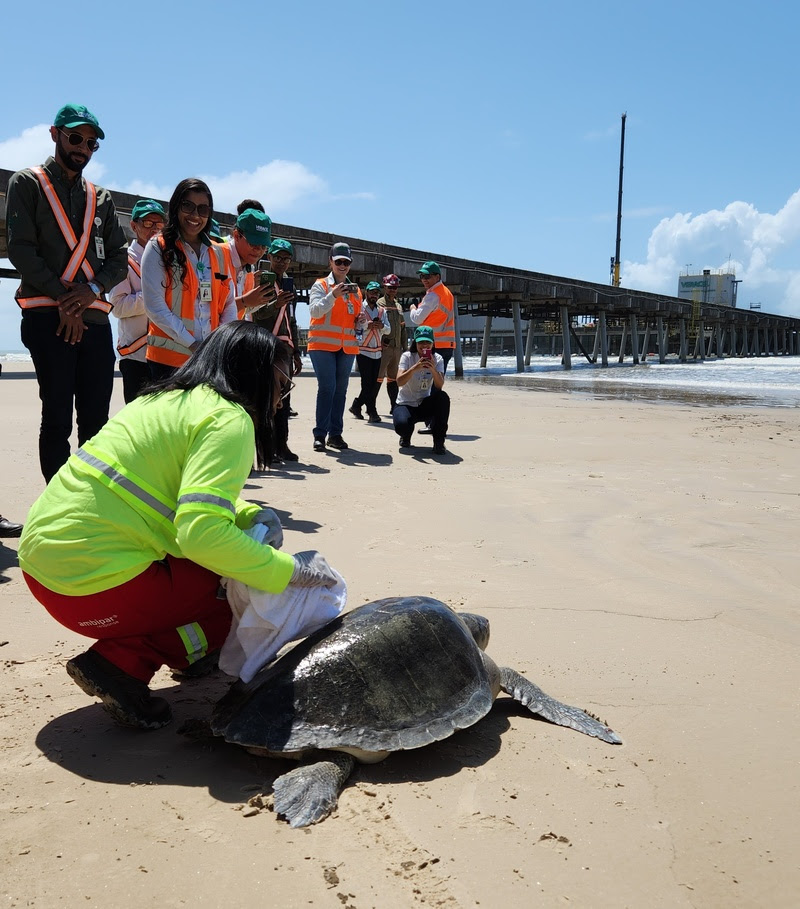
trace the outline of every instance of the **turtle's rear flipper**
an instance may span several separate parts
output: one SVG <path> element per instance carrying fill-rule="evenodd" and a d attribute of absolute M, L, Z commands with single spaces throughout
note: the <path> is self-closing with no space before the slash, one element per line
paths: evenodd
<path fill-rule="evenodd" d="M 336 808 L 339 794 L 354 766 L 356 760 L 349 754 L 337 752 L 324 752 L 325 759 L 312 764 L 305 764 L 277 778 L 273 785 L 274 794 L 273 803 L 276 814 L 285 817 L 293 828 L 305 827 L 323 820 Z"/>
<path fill-rule="evenodd" d="M 510 668 L 500 668 L 502 690 L 531 711 L 556 724 L 569 727 L 588 735 L 594 736 L 613 744 L 621 744 L 621 740 L 608 726 L 579 709 L 556 701 L 519 673 Z"/>

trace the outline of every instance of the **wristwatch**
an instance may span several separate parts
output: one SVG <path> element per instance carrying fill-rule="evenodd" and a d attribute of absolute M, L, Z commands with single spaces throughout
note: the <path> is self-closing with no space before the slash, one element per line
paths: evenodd
<path fill-rule="evenodd" d="M 89 287 L 94 293 L 98 297 L 102 296 L 103 290 L 97 282 L 92 281 L 87 283 Z"/>

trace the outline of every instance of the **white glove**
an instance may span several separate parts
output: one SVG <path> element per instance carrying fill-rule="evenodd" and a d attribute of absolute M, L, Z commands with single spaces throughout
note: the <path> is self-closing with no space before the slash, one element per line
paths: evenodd
<path fill-rule="evenodd" d="M 317 551 L 306 551 L 294 554 L 295 567 L 289 584 L 305 588 L 323 586 L 331 589 L 338 583 L 338 579 L 324 557 Z"/>
<path fill-rule="evenodd" d="M 260 524 L 266 525 L 268 529 L 262 542 L 273 547 L 275 549 L 280 549 L 283 544 L 283 532 L 280 520 L 274 510 L 264 507 L 255 515 L 251 527 Z"/>

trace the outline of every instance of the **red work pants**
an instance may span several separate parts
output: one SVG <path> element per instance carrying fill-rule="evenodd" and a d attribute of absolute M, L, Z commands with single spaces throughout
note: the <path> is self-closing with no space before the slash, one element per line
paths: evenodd
<path fill-rule="evenodd" d="M 189 560 L 167 556 L 165 560 L 152 563 L 148 569 L 126 583 L 102 592 L 83 596 L 70 596 L 53 592 L 25 573 L 25 579 L 34 596 L 58 622 L 71 631 L 97 639 L 93 649 L 128 674 L 147 683 L 163 664 L 175 669 L 183 669 L 209 652 L 219 649 L 226 639 L 231 623 L 231 612 L 223 590 L 220 597 L 219 576 Z"/>

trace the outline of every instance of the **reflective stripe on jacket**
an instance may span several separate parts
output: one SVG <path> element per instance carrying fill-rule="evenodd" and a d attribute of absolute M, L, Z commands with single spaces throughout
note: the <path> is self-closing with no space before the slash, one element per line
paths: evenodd
<path fill-rule="evenodd" d="M 148 328 L 148 321 L 146 315 L 132 316 L 119 320 L 117 351 L 121 357 L 127 357 L 143 348 L 147 344 Z M 128 252 L 128 278 L 132 291 L 141 293 L 141 264 Z M 130 337 L 132 333 L 134 337 Z"/>
<path fill-rule="evenodd" d="M 356 287 L 356 293 L 343 294 L 335 300 L 333 307 L 321 317 L 310 319 L 307 350 L 337 351 L 341 349 L 344 353 L 354 355 L 358 353 L 358 345 L 355 333 L 355 322 L 361 310 L 362 298 L 360 289 Z M 327 295 L 329 291 L 327 278 L 319 278 L 315 283 L 321 285 Z"/>
<path fill-rule="evenodd" d="M 172 313 L 180 319 L 189 333 L 194 334 L 195 324 L 195 303 L 198 297 L 200 284 L 195 270 L 187 266 L 185 278 L 181 281 L 181 268 L 175 263 L 167 276 L 167 286 L 165 290 L 165 300 Z M 212 243 L 209 248 L 211 287 L 210 318 L 212 331 L 216 329 L 225 306 L 234 269 L 226 246 Z M 152 321 L 149 325 L 147 341 L 147 360 L 175 367 L 182 365 L 190 356 L 191 351 L 167 334 Z M 163 256 L 164 240 L 160 235 L 157 241 Z"/>
<path fill-rule="evenodd" d="M 74 281 L 81 270 L 89 283 L 94 276 L 94 271 L 86 257 L 94 225 L 97 201 L 96 189 L 90 181 L 84 180 L 86 192 L 86 204 L 83 223 L 83 230 L 80 240 L 76 236 L 69 219 L 48 176 L 43 167 L 38 166 L 30 169 L 39 182 L 48 204 L 65 241 L 72 254 L 61 276 L 62 281 Z M 45 296 L 17 297 L 17 303 L 23 309 L 32 309 L 46 307 L 57 307 L 58 303 L 55 299 Z M 96 299 L 87 307 L 108 313 L 112 306 L 104 300 Z"/>

